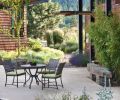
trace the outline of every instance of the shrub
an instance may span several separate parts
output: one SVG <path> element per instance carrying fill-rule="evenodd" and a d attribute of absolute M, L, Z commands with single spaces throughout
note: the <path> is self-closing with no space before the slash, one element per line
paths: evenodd
<path fill-rule="evenodd" d="M 68 30 L 67 28 L 68 31 L 64 30 L 65 32 L 64 37 L 64 41 L 65 43 L 69 42 L 73 43 L 77 43 L 78 39 L 78 32 L 77 32 L 75 28 L 74 30 L 74 27 Z"/>
<path fill-rule="evenodd" d="M 61 47 L 61 44 L 55 44 L 54 47 L 55 49 L 59 49 L 60 51 Z"/>
<path fill-rule="evenodd" d="M 46 34 L 47 46 L 50 46 L 50 44 L 53 44 L 53 32 L 51 30 L 47 30 L 49 31 L 46 31 Z"/>
<path fill-rule="evenodd" d="M 87 66 L 87 64 L 89 61 L 88 56 L 84 54 L 76 53 L 74 54 L 73 54 L 69 61 L 71 64 L 79 67 L 82 66 L 82 67 Z"/>
<path fill-rule="evenodd" d="M 58 59 L 63 58 L 64 54 L 62 51 L 54 49 L 48 47 L 44 47 L 40 50 L 42 51 L 37 51 L 37 52 L 33 50 L 30 49 L 26 51 L 23 51 L 21 52 L 19 57 L 22 58 L 23 58 L 30 62 L 30 61 L 34 61 L 38 63 L 47 63 L 48 62 L 50 58 L 54 58 Z M 0 58 L 4 60 L 5 59 L 15 59 L 17 56 L 17 52 L 15 51 L 5 52 L 7 51 L 0 51 Z"/>
<path fill-rule="evenodd" d="M 29 38 L 29 46 L 32 50 L 36 51 L 36 52 L 41 50 L 42 46 L 41 41 L 40 43 L 40 39 L 33 39 Z"/>
<path fill-rule="evenodd" d="M 13 51 L 8 52 L 6 51 L 0 51 L 0 58 L 4 60 L 5 59 L 15 59 L 17 55 L 17 52 Z"/>
<path fill-rule="evenodd" d="M 96 18 L 96 19 L 95 23 L 92 23 L 90 29 L 89 34 L 90 32 L 90 37 L 93 41 L 93 43 L 95 47 L 96 55 L 97 60 L 104 66 L 109 68 L 113 73 L 114 79 L 120 82 L 120 55 L 119 57 L 120 53 L 120 45 L 119 47 L 120 43 L 120 20 L 119 16 L 115 15 L 114 14 L 109 16 L 109 17 L 104 15 L 104 11 L 103 13 L 98 7 L 95 14 Z"/>
<path fill-rule="evenodd" d="M 61 46 L 61 50 L 65 52 L 66 53 L 72 53 L 72 52 L 77 50 L 78 48 L 78 44 L 77 43 L 73 43 L 69 42 L 65 44 L 62 44 Z"/>
<path fill-rule="evenodd" d="M 63 57 L 64 55 L 64 53 L 62 51 L 50 48 L 46 47 L 43 47 L 42 50 L 37 52 L 32 50 L 28 50 L 25 54 L 21 53 L 24 55 L 21 55 L 21 57 L 27 59 L 28 61 L 32 61 L 33 57 L 35 61 L 39 63 L 47 63 L 48 62 L 50 58 L 54 58 L 59 59 Z"/>
<path fill-rule="evenodd" d="M 55 29 L 54 31 L 53 29 L 53 39 L 54 45 L 58 43 L 59 43 L 59 44 L 63 42 L 63 38 L 64 32 L 63 31 L 59 29 Z"/>

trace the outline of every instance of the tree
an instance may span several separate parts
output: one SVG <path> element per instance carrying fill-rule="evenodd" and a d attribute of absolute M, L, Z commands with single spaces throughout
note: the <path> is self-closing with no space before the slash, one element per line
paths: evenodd
<path fill-rule="evenodd" d="M 28 27 L 28 33 L 36 36 L 39 37 L 42 35 L 45 35 L 45 32 L 50 29 L 53 29 L 58 26 L 62 18 L 60 17 L 61 16 L 56 14 L 58 11 L 59 13 L 60 7 L 57 3 L 49 2 L 47 3 L 39 4 L 34 6 L 30 8 L 29 9 L 28 20 L 29 18 Z"/>

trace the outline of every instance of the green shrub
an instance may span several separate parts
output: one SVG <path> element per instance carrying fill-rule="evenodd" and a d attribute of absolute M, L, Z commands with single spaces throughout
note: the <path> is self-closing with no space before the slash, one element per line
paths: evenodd
<path fill-rule="evenodd" d="M 113 73 L 114 79 L 120 82 L 120 20 L 119 16 L 115 15 L 110 15 L 109 17 L 104 15 L 104 12 L 101 11 L 100 8 L 97 8 L 96 13 L 95 12 L 96 19 L 95 23 L 92 23 L 90 29 L 89 34 L 90 32 L 90 37 L 93 41 L 94 47 L 95 45 L 96 57 L 100 64 L 102 64 L 104 66 L 109 68 Z"/>
<path fill-rule="evenodd" d="M 47 46 L 51 46 L 49 45 L 53 44 L 53 32 L 50 30 L 49 29 L 46 33 Z"/>
<path fill-rule="evenodd" d="M 78 39 L 78 31 L 77 33 L 76 29 L 74 29 L 74 27 L 70 29 L 66 29 L 69 31 L 64 30 L 65 32 L 64 37 L 64 41 L 65 43 L 69 42 L 73 43 L 77 43 Z"/>
<path fill-rule="evenodd" d="M 54 47 L 55 49 L 59 49 L 60 51 L 61 47 L 61 44 L 55 44 Z"/>
<path fill-rule="evenodd" d="M 50 48 L 46 47 L 43 47 L 42 50 L 37 52 L 32 50 L 28 50 L 25 54 L 21 53 L 24 55 L 21 55 L 21 57 L 27 59 L 28 61 L 32 61 L 33 57 L 35 61 L 39 63 L 47 63 L 48 62 L 50 58 L 54 58 L 58 59 L 63 57 L 64 55 L 64 53 L 62 51 Z"/>
<path fill-rule="evenodd" d="M 4 60 L 5 59 L 15 59 L 17 55 L 17 52 L 13 51 L 8 52 L 6 51 L 0 51 L 0 58 Z"/>
<path fill-rule="evenodd" d="M 21 51 L 20 56 L 18 57 L 26 59 L 28 62 L 33 61 L 37 62 L 38 63 L 47 63 L 48 62 L 50 58 L 54 58 L 58 59 L 63 58 L 64 54 L 62 51 L 54 49 L 47 47 L 42 47 L 41 51 L 37 51 L 37 52 L 33 50 L 30 49 L 26 51 Z M 15 51 L 9 51 L 11 52 L 4 51 L 0 51 L 0 58 L 4 60 L 5 59 L 15 59 L 17 56 L 17 52 Z"/>
<path fill-rule="evenodd" d="M 53 29 L 53 39 L 54 45 L 58 43 L 59 44 L 63 42 L 63 38 L 64 32 L 63 31 L 59 29 L 55 29 L 54 31 Z"/>
<path fill-rule="evenodd" d="M 73 43 L 69 42 L 65 44 L 62 44 L 61 46 L 61 50 L 66 53 L 72 53 L 72 52 L 77 50 L 78 48 L 78 44 L 77 43 Z"/>
<path fill-rule="evenodd" d="M 29 38 L 29 46 L 32 50 L 36 51 L 36 52 L 41 50 L 42 46 L 41 41 L 40 43 L 40 39 L 33 39 Z"/>

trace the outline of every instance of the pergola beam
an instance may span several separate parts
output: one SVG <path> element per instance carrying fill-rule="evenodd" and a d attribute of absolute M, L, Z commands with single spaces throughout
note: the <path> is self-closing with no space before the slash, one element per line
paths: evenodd
<path fill-rule="evenodd" d="M 92 11 L 60 11 L 59 14 L 67 16 L 78 15 L 94 15 Z"/>
<path fill-rule="evenodd" d="M 90 62 L 93 60 L 95 60 L 95 53 L 94 46 L 91 42 L 90 44 L 90 50 L 89 54 L 90 58 Z M 96 0 L 96 3 L 95 0 L 90 0 L 90 10 L 91 12 L 94 11 L 95 7 L 95 3 L 99 4 L 98 3 L 98 0 Z M 93 22 L 95 21 L 95 19 L 92 15 L 90 20 L 92 21 L 90 22 Z"/>
<path fill-rule="evenodd" d="M 83 16 L 81 15 L 79 15 L 79 53 L 83 53 Z M 83 10 L 83 0 L 78 0 L 79 8 L 79 12 L 82 12 Z"/>

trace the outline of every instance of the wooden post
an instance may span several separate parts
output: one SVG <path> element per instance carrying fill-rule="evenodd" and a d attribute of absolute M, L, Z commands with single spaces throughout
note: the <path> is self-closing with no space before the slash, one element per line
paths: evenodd
<path fill-rule="evenodd" d="M 112 7 L 112 3 L 111 2 L 113 1 L 109 0 L 105 0 L 106 8 L 106 15 L 109 16 L 110 11 L 111 13 Z"/>
<path fill-rule="evenodd" d="M 90 51 L 90 62 L 93 60 L 95 60 L 95 55 L 94 44 L 93 46 L 91 42 L 92 42 L 91 40 L 90 45 L 91 45 L 90 48 L 91 46 Z M 95 7 L 95 0 L 90 0 L 90 10 L 93 11 L 94 11 Z M 94 22 L 95 20 L 93 16 L 91 16 L 91 22 Z"/>
<path fill-rule="evenodd" d="M 27 23 L 28 25 L 27 16 L 27 7 L 28 6 L 24 5 L 24 28 L 23 37 L 27 39 Z"/>
<path fill-rule="evenodd" d="M 79 53 L 82 53 L 83 51 L 83 19 L 82 15 L 79 15 Z M 82 12 L 83 5 L 82 0 L 78 0 L 79 6 L 79 11 Z"/>

